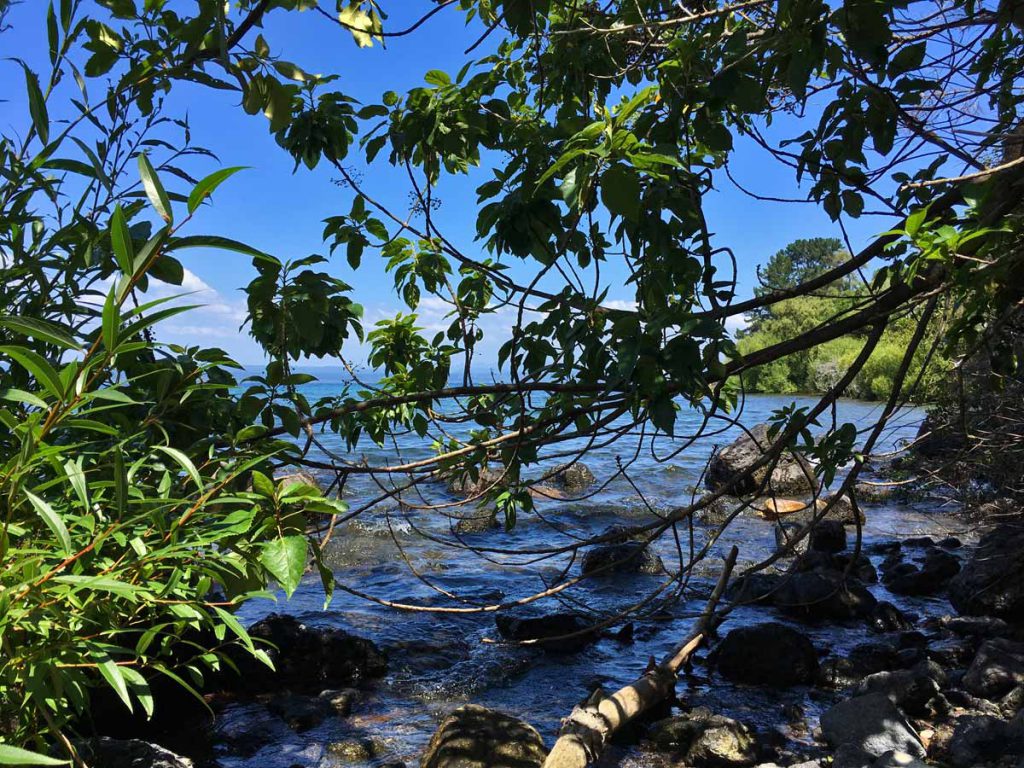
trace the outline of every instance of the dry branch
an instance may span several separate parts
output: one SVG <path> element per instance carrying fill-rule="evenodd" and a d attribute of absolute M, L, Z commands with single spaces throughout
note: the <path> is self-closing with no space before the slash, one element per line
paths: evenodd
<path fill-rule="evenodd" d="M 721 575 L 703 611 L 689 636 L 668 654 L 660 664 L 648 670 L 639 678 L 610 696 L 575 708 L 564 721 L 559 737 L 544 763 L 543 768 L 582 768 L 596 761 L 614 733 L 631 720 L 672 695 L 679 671 L 714 629 L 716 607 L 724 591 L 736 562 L 739 550 L 734 545 L 725 561 Z"/>

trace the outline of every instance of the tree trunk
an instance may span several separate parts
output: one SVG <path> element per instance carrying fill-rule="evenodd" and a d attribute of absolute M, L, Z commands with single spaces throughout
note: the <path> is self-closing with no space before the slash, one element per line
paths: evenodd
<path fill-rule="evenodd" d="M 721 575 L 708 601 L 691 634 L 658 665 L 646 671 L 637 680 L 608 697 L 576 707 L 563 722 L 559 737 L 544 763 L 542 768 L 583 768 L 597 760 L 611 736 L 626 723 L 672 695 L 679 671 L 714 628 L 716 607 L 728 582 L 738 555 L 738 549 L 734 546 L 725 561 Z"/>

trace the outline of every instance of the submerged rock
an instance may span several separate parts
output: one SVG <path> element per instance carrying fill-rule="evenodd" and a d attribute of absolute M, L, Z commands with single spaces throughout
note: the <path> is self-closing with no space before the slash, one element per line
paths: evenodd
<path fill-rule="evenodd" d="M 813 645 L 806 635 L 776 621 L 732 629 L 712 652 L 709 660 L 723 676 L 734 682 L 781 687 L 812 683 L 817 679 L 819 672 L 818 655 Z"/>
<path fill-rule="evenodd" d="M 274 664 L 274 671 L 242 651 L 232 656 L 240 671 L 238 678 L 225 673 L 223 682 L 231 689 L 254 693 L 279 691 L 283 686 L 303 691 L 319 692 L 325 688 L 349 685 L 385 675 L 387 668 L 387 657 L 372 641 L 356 636 L 337 628 L 311 628 L 290 615 L 272 614 L 250 627 L 249 634 L 253 639 L 268 641 L 264 648 Z"/>
<path fill-rule="evenodd" d="M 759 424 L 725 448 L 715 454 L 709 464 L 705 480 L 707 487 L 714 491 L 731 484 L 730 492 L 739 495 L 756 494 L 762 487 L 768 492 L 777 494 L 810 493 L 815 486 L 813 466 L 802 456 L 783 451 L 773 470 L 770 463 L 744 476 L 774 442 L 769 438 L 767 425 Z"/>
<path fill-rule="evenodd" d="M 594 546 L 587 550 L 582 559 L 581 570 L 584 575 L 609 575 L 619 573 L 637 573 L 656 574 L 664 571 L 664 566 L 660 556 L 650 550 L 647 544 L 641 541 L 627 541 L 619 543 Z"/>
<path fill-rule="evenodd" d="M 851 745 L 877 757 L 891 751 L 905 752 L 915 757 L 924 757 L 925 750 L 918 736 L 900 711 L 884 693 L 869 693 L 840 702 L 821 715 L 821 727 L 825 739 L 835 747 Z"/>
<path fill-rule="evenodd" d="M 757 757 L 757 744 L 750 730 L 745 725 L 729 718 L 714 714 L 706 708 L 697 708 L 686 714 L 656 722 L 646 736 L 654 748 L 682 758 L 682 764 L 696 768 L 724 768 L 754 765 Z"/>
<path fill-rule="evenodd" d="M 267 710 L 284 720 L 290 727 L 298 732 L 302 732 L 313 728 L 329 716 L 336 714 L 336 710 L 332 706 L 329 700 L 287 693 L 275 695 L 268 700 L 267 705 Z"/>
<path fill-rule="evenodd" d="M 535 729 L 523 721 L 506 714 L 475 705 L 466 705 L 456 710 L 443 720 L 431 739 L 420 762 L 421 768 L 541 768 L 547 753 L 542 739 Z"/>
<path fill-rule="evenodd" d="M 1005 523 L 995 527 L 981 538 L 978 546 L 962 569 L 950 582 L 950 600 L 959 613 L 971 615 L 990 615 L 1014 622 L 1024 621 L 1024 524 Z"/>
<path fill-rule="evenodd" d="M 597 633 L 592 629 L 591 622 L 581 615 L 572 611 L 558 610 L 545 613 L 535 609 L 521 608 L 495 614 L 495 620 L 499 633 L 507 639 L 518 642 L 537 641 L 536 645 L 546 650 L 567 652 L 576 651 L 597 639 Z"/>
<path fill-rule="evenodd" d="M 478 509 L 472 514 L 459 517 L 453 521 L 456 533 L 463 535 L 488 532 L 502 526 L 494 510 L 482 509 Z"/>

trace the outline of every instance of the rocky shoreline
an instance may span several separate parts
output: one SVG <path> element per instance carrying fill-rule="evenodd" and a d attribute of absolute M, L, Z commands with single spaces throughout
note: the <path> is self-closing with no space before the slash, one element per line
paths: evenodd
<path fill-rule="evenodd" d="M 703 768 L 854 768 L 1019 766 L 1024 754 L 1024 521 L 1004 517 L 983 532 L 976 546 L 953 538 L 908 537 L 856 547 L 857 509 L 844 499 L 826 500 L 827 508 L 798 499 L 749 499 L 747 513 L 770 523 L 784 559 L 774 572 L 758 573 L 733 582 L 726 597 L 757 617 L 739 626 L 723 625 L 721 635 L 689 673 L 706 680 L 711 691 L 718 680 L 753 691 L 799 691 L 752 723 L 691 700 L 686 680 L 677 687 L 679 699 L 656 719 L 638 723 L 618 739 L 617 755 L 640 765 Z M 388 659 L 373 641 L 333 628 L 311 627 L 290 616 L 274 614 L 251 627 L 252 636 L 268 642 L 276 673 L 247 657 L 236 657 L 239 674 L 224 673 L 209 700 L 216 710 L 231 701 L 231 714 L 220 718 L 208 737 L 228 750 L 252 754 L 279 738 L 283 729 L 303 733 L 329 718 L 348 718 L 359 712 L 364 695 L 388 670 Z M 546 740 L 527 722 L 530 713 L 508 713 L 466 704 L 444 718 L 419 761 L 421 768 L 529 768 L 543 764 Z M 537 654 L 578 654 L 603 637 L 627 647 L 633 641 L 633 623 L 593 631 L 582 613 L 546 607 L 497 614 L 495 628 L 506 641 L 534 641 Z M 602 543 L 585 551 L 579 569 L 595 578 L 624 579 L 663 571 L 663 562 L 642 540 L 609 528 Z M 104 765 L 187 767 L 193 762 L 139 740 L 100 739 L 83 744 Z M 398 768 L 390 743 L 369 734 L 324 745 L 322 765 L 361 765 Z M 746 436 L 721 454 L 707 484 L 714 490 L 756 456 L 759 446 Z M 953 606 L 957 614 L 916 616 L 875 595 L 879 591 Z M 800 496 L 807 468 L 793 462 L 759 480 Z M 839 652 L 811 636 L 855 627 L 869 631 L 871 639 Z M 728 516 L 728 503 L 710 506 L 701 522 L 712 527 Z M 806 524 L 824 511 L 824 517 L 809 531 Z M 196 764 L 217 765 L 215 758 L 199 758 Z"/>

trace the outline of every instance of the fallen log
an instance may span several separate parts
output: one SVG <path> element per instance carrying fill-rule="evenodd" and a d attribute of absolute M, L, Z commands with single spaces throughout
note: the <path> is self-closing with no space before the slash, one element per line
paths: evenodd
<path fill-rule="evenodd" d="M 563 722 L 558 738 L 543 764 L 543 768 L 583 768 L 597 761 L 605 746 L 614 733 L 631 720 L 672 695 L 679 672 L 716 626 L 715 610 L 728 582 L 738 555 L 738 549 L 734 546 L 725 561 L 721 575 L 706 605 L 689 636 L 671 651 L 661 663 L 647 670 L 637 680 L 609 696 L 577 706 Z"/>

